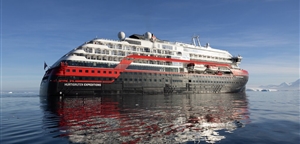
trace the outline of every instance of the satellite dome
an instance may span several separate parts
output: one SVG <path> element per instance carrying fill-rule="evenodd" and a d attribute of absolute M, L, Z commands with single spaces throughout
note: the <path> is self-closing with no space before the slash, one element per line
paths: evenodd
<path fill-rule="evenodd" d="M 118 37 L 120 41 L 123 41 L 125 38 L 125 33 L 121 31 L 121 32 L 118 33 Z"/>
<path fill-rule="evenodd" d="M 152 34 L 150 32 L 146 32 L 144 35 L 145 39 L 148 40 L 152 37 Z"/>

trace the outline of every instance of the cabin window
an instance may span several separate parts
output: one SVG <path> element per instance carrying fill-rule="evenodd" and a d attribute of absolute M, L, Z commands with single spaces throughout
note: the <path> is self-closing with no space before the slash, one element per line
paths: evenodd
<path fill-rule="evenodd" d="M 117 49 L 122 49 L 122 45 L 120 44 L 118 44 L 117 47 Z"/>
<path fill-rule="evenodd" d="M 99 69 L 97 72 L 100 73 Z"/>
<path fill-rule="evenodd" d="M 113 72 L 109 71 L 109 75 L 110 74 Z"/>
<path fill-rule="evenodd" d="M 84 71 L 87 73 L 90 71 L 86 70 Z"/>
<path fill-rule="evenodd" d="M 146 52 L 150 52 L 150 49 L 148 48 L 144 48 L 145 53 Z"/>
<path fill-rule="evenodd" d="M 110 48 L 114 47 L 113 46 L 113 45 L 109 43 L 109 44 L 106 45 Z"/>
<path fill-rule="evenodd" d="M 106 71 L 103 71 L 104 74 L 106 74 Z"/>
<path fill-rule="evenodd" d="M 114 73 L 115 74 L 117 74 L 116 70 Z"/>
<path fill-rule="evenodd" d="M 101 50 L 99 49 L 95 49 L 95 53 L 100 54 L 101 52 Z"/>
<path fill-rule="evenodd" d="M 82 72 L 82 70 L 79 70 L 79 72 Z"/>
<path fill-rule="evenodd" d="M 70 69 L 66 69 L 66 72 L 70 72 Z"/>
<path fill-rule="evenodd" d="M 75 68 L 74 70 L 73 68 L 72 72 L 76 72 Z"/>
<path fill-rule="evenodd" d="M 90 71 L 93 73 L 94 73 L 94 70 Z"/>

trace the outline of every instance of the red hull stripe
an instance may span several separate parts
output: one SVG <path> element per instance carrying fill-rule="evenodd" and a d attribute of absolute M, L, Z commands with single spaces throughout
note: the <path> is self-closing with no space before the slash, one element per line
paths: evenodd
<path fill-rule="evenodd" d="M 248 76 L 249 75 L 247 71 L 246 70 L 242 70 L 232 69 L 231 70 L 233 74 L 233 75 L 238 76 Z"/>
<path fill-rule="evenodd" d="M 200 64 L 212 66 L 219 66 L 232 67 L 228 64 L 218 63 L 209 62 L 197 61 L 184 60 L 168 58 L 155 57 L 151 56 L 131 55 L 122 59 L 118 65 L 114 68 L 105 68 L 85 67 L 69 66 L 62 62 L 60 66 L 60 67 L 52 69 L 51 73 L 54 75 L 59 76 L 74 76 L 95 77 L 103 77 L 107 78 L 108 77 L 113 79 L 119 77 L 121 73 L 125 71 L 129 72 L 156 73 L 160 73 L 165 74 L 166 72 L 153 71 L 145 70 L 129 70 L 125 69 L 135 60 L 140 59 L 146 59 L 151 60 L 172 62 L 189 63 Z M 233 75 L 238 76 L 248 76 L 248 71 L 244 70 L 231 69 Z M 166 73 L 171 74 L 188 74 L 186 73 L 168 72 Z M 111 83 L 115 81 L 113 80 L 111 81 L 100 81 L 106 83 Z M 96 82 L 94 81 L 81 81 L 84 82 Z M 49 72 L 48 74 L 52 75 Z M 79 82 L 78 80 L 75 81 Z"/>

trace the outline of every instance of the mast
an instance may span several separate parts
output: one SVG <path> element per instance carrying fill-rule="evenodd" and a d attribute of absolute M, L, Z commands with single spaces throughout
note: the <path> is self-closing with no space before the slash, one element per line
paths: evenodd
<path fill-rule="evenodd" d="M 201 47 L 200 40 L 199 41 L 199 36 L 193 36 L 192 39 L 192 43 L 194 46 L 198 46 Z"/>

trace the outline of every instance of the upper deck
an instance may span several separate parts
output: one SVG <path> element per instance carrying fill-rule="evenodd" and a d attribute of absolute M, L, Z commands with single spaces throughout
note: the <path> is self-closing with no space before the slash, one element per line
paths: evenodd
<path fill-rule="evenodd" d="M 62 60 L 85 61 L 96 62 L 113 63 L 117 63 L 121 61 L 125 57 L 131 55 L 151 56 L 165 58 L 169 58 L 185 60 L 201 61 L 221 63 L 230 64 L 235 64 L 232 60 L 232 55 L 226 51 L 213 48 L 208 45 L 204 46 L 198 45 L 179 42 L 171 42 L 163 40 L 158 39 L 152 34 L 150 37 L 148 32 L 144 35 L 139 35 L 135 34 L 130 36 L 126 38 L 124 33 L 120 32 L 119 34 L 119 40 L 111 40 L 99 38 L 96 38 L 83 44 L 76 49 L 72 50 L 61 58 L 58 62 Z M 184 67 L 184 65 L 177 63 L 168 63 L 168 64 L 157 61 L 140 60 L 133 63 L 134 64 L 150 65 L 154 66 L 161 65 L 181 67 Z M 235 67 L 238 67 L 237 62 Z M 122 37 L 120 35 L 124 34 Z"/>

